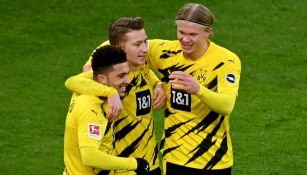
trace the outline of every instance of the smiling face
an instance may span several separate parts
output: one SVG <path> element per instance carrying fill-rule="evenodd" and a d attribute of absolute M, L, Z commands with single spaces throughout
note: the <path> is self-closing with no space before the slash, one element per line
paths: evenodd
<path fill-rule="evenodd" d="M 133 30 L 130 32 L 126 33 L 126 37 L 125 35 L 126 40 L 121 44 L 121 48 L 126 52 L 128 61 L 129 67 L 131 71 L 135 70 L 138 66 L 145 64 L 146 62 L 145 56 L 148 51 L 147 38 L 147 37 L 146 33 L 144 29 L 140 29 L 142 30 Z"/>
<path fill-rule="evenodd" d="M 130 82 L 128 74 L 129 74 L 129 70 L 128 63 L 126 62 L 122 63 L 113 65 L 110 69 L 105 75 L 101 74 L 100 75 L 100 81 L 101 83 L 115 88 L 118 92 L 121 97 L 125 96 L 126 87 Z"/>
<path fill-rule="evenodd" d="M 211 28 L 192 22 L 182 20 L 178 20 L 176 21 L 177 29 L 177 38 L 179 41 L 183 51 L 185 57 L 189 59 L 195 60 L 197 59 L 204 54 L 207 49 L 208 45 L 207 40 L 211 33 Z"/>

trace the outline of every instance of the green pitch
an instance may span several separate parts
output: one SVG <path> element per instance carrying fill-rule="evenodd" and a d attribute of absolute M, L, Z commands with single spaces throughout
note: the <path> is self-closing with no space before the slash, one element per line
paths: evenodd
<path fill-rule="evenodd" d="M 61 174 L 64 167 L 63 162 L 63 142 L 64 124 L 71 93 L 64 88 L 64 81 L 70 76 L 78 73 L 94 48 L 107 38 L 107 30 L 110 23 L 117 18 L 124 16 L 142 16 L 145 20 L 147 33 L 149 38 L 175 39 L 176 35 L 174 21 L 177 9 L 188 1 L 181 0 L 173 1 L 97 0 L 80 1 L 76 0 L 52 0 L 48 1 L 30 0 L 20 0 L 16 1 L 0 0 L 0 69 L 1 73 L 0 84 L 0 174 Z M 237 103 L 231 117 L 231 132 L 234 149 L 234 175 L 307 175 L 307 113 L 307 51 L 306 47 L 307 39 L 307 5 L 305 1 L 267 0 L 250 1 L 238 0 L 232 1 L 197 1 L 206 5 L 215 13 L 217 20 L 213 27 L 214 33 L 212 40 L 234 52 L 242 59 L 242 76 Z M 160 140 L 162 132 L 163 115 L 160 111 L 155 113 L 157 132 Z"/>

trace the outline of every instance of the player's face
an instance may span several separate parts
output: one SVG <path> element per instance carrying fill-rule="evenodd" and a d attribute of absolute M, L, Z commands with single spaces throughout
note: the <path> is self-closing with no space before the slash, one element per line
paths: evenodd
<path fill-rule="evenodd" d="M 181 45 L 184 54 L 187 55 L 200 55 L 200 56 L 204 53 L 207 48 L 207 46 L 206 39 L 210 36 L 211 32 L 211 29 L 207 29 L 203 26 L 199 24 L 187 21 L 182 20 L 178 20 L 176 21 L 177 27 L 177 38 L 179 41 Z"/>
<path fill-rule="evenodd" d="M 122 49 L 126 52 L 127 56 L 128 63 L 131 69 L 132 70 L 136 68 L 137 66 L 145 64 L 146 60 L 145 61 L 145 56 L 148 50 L 147 40 L 147 36 L 145 30 L 143 29 L 141 30 L 135 30 L 130 32 L 126 34 L 127 40 L 122 46 Z"/>
<path fill-rule="evenodd" d="M 122 97 L 125 95 L 126 87 L 130 82 L 129 75 L 128 77 L 129 71 L 128 63 L 126 62 L 124 63 L 117 64 L 112 67 L 114 68 L 110 70 L 106 76 L 106 84 L 115 88 L 118 92 L 121 97 Z"/>

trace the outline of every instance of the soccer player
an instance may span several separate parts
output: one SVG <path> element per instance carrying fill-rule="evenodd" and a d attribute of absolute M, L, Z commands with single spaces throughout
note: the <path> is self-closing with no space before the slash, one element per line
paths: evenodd
<path fill-rule="evenodd" d="M 159 166 L 158 149 L 157 143 L 154 131 L 153 108 L 157 109 L 163 107 L 165 103 L 166 97 L 165 93 L 161 85 L 159 80 L 155 77 L 154 73 L 149 70 L 145 60 L 145 56 L 148 50 L 147 36 L 144 27 L 144 22 L 142 18 L 138 17 L 134 18 L 120 18 L 112 24 L 109 30 L 109 43 L 103 43 L 102 45 L 108 44 L 122 48 L 127 54 L 128 65 L 130 70 L 129 75 L 131 82 L 126 88 L 126 96 L 122 99 L 123 107 L 122 113 L 118 117 L 114 119 L 115 145 L 115 154 L 124 157 L 141 157 L 148 161 L 150 166 L 150 175 L 160 175 L 161 173 Z M 98 96 L 107 95 L 108 90 L 100 84 L 94 82 L 88 79 L 87 74 L 89 73 L 85 73 L 69 78 L 66 82 L 66 87 L 74 92 L 85 94 L 93 94 Z M 114 172 L 116 175 L 123 174 L 125 175 L 134 174 L 134 171 L 119 170 Z M 91 57 L 84 67 L 85 69 L 89 70 Z"/>
<path fill-rule="evenodd" d="M 79 174 L 86 175 L 93 175 L 98 173 L 94 170 L 98 168 L 102 170 L 100 174 L 107 174 L 106 170 L 135 170 L 138 175 L 148 174 L 149 169 L 147 161 L 141 158 L 137 158 L 129 157 L 130 158 L 117 157 L 113 155 L 113 123 L 109 121 L 106 117 L 107 110 L 106 106 L 107 104 L 105 98 L 89 95 L 82 95 L 74 94 L 72 98 L 66 120 L 64 140 L 64 157 L 65 169 L 63 173 L 65 175 L 75 175 Z M 96 50 L 93 55 L 92 63 L 93 73 L 93 80 L 102 84 L 114 87 L 118 92 L 120 96 L 124 96 L 128 85 L 130 81 L 128 76 L 129 70 L 125 52 L 122 49 L 109 46 L 105 46 Z"/>
<path fill-rule="evenodd" d="M 149 46 L 148 59 L 150 67 L 156 69 L 160 76 L 164 86 L 167 96 L 167 108 L 165 114 L 165 128 L 164 137 L 161 142 L 163 154 L 163 160 L 164 174 L 169 175 L 230 175 L 233 164 L 233 152 L 229 129 L 229 116 L 234 107 L 238 92 L 241 68 L 241 64 L 238 56 L 226 49 L 210 41 L 209 37 L 212 33 L 212 27 L 214 20 L 214 15 L 208 8 L 200 4 L 187 3 L 178 11 L 176 19 L 177 33 L 177 40 L 172 41 L 168 40 L 149 40 Z"/>

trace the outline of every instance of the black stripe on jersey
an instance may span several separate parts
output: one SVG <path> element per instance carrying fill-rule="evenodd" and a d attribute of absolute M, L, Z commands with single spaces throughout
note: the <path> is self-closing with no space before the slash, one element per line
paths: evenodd
<path fill-rule="evenodd" d="M 189 122 L 194 119 L 194 118 L 189 120 L 185 122 L 184 122 L 174 125 L 171 127 L 170 127 L 165 130 L 165 138 L 168 138 L 169 137 L 173 134 L 176 129 L 185 124 Z"/>
<path fill-rule="evenodd" d="M 127 97 L 127 95 L 128 95 L 134 85 L 135 87 L 137 83 L 137 78 L 135 77 L 131 79 L 130 84 L 126 86 L 126 93 L 125 91 Z"/>
<path fill-rule="evenodd" d="M 142 140 L 144 136 L 148 130 L 150 125 L 152 121 L 152 119 L 148 126 L 139 137 L 128 146 L 119 154 L 119 156 L 126 157 L 130 156 L 136 149 L 139 144 Z"/>
<path fill-rule="evenodd" d="M 218 118 L 219 114 L 215 112 L 211 111 L 208 115 L 204 117 L 204 119 L 190 130 L 185 134 L 183 136 L 182 135 L 180 139 L 193 132 L 196 130 L 198 130 L 197 134 L 201 131 L 205 130 L 208 126 Z"/>
<path fill-rule="evenodd" d="M 218 64 L 213 70 L 213 71 L 219 68 L 224 65 L 224 62 L 222 62 Z"/>
<path fill-rule="evenodd" d="M 102 111 L 103 117 L 106 118 L 107 114 L 104 109 L 103 107 L 104 103 L 103 102 L 100 106 L 100 107 Z M 98 113 L 92 109 L 91 111 L 96 114 L 96 117 Z"/>
<path fill-rule="evenodd" d="M 146 80 L 141 73 L 140 75 L 134 76 L 130 82 L 130 83 L 126 88 L 126 96 L 128 95 L 133 87 L 136 87 L 136 90 L 139 86 L 141 88 L 146 85 L 147 85 L 147 81 Z M 141 79 L 141 80 L 139 84 L 138 83 L 140 77 Z"/>
<path fill-rule="evenodd" d="M 185 65 L 181 65 L 175 64 L 177 65 L 174 65 L 164 69 L 158 69 L 158 70 L 163 76 L 161 77 L 161 81 L 164 82 L 168 83 L 169 81 L 169 75 L 174 71 L 184 71 L 188 69 L 189 67 L 193 66 L 193 64 L 191 65 L 183 66 Z"/>
<path fill-rule="evenodd" d="M 170 148 L 164 150 L 163 152 L 163 156 L 164 156 L 174 150 L 181 146 L 182 145 L 180 145 Z"/>
<path fill-rule="evenodd" d="M 164 114 L 165 118 L 166 118 L 172 114 L 173 114 L 175 113 L 171 113 L 169 109 L 167 107 L 164 112 L 165 116 Z"/>
<path fill-rule="evenodd" d="M 114 128 L 118 126 L 122 121 L 128 117 L 129 116 L 126 116 L 114 122 Z"/>
<path fill-rule="evenodd" d="M 213 89 L 212 88 L 216 87 L 217 83 L 217 77 L 215 77 L 210 83 L 209 82 L 207 86 L 205 86 L 209 89 Z"/>
<path fill-rule="evenodd" d="M 104 135 L 105 135 L 109 132 L 112 125 L 113 124 L 108 122 L 105 133 Z"/>
<path fill-rule="evenodd" d="M 230 62 L 234 63 L 234 60 L 228 60 L 228 62 Z"/>
<path fill-rule="evenodd" d="M 115 134 L 115 142 L 118 142 L 119 141 L 132 131 L 141 121 L 136 122 L 135 124 L 131 124 L 134 122 L 131 122 L 120 130 L 121 131 L 117 131 Z"/>
<path fill-rule="evenodd" d="M 213 136 L 215 136 L 217 132 L 220 128 L 221 125 L 224 120 L 224 116 L 222 116 L 219 122 L 212 131 L 212 132 L 208 134 L 204 140 L 196 147 L 191 151 L 190 150 L 189 154 L 195 151 L 197 152 L 185 163 L 185 165 L 191 162 L 201 156 L 210 149 L 211 146 L 215 144 L 216 140 L 214 141 L 212 141 Z"/>
<path fill-rule="evenodd" d="M 165 142 L 165 138 L 163 138 L 160 143 L 160 151 L 164 146 Z"/>
<path fill-rule="evenodd" d="M 151 134 L 148 139 L 148 141 L 144 147 L 146 147 L 151 139 L 152 137 L 153 139 L 154 133 L 154 128 L 153 130 L 154 126 L 152 129 L 152 130 Z M 152 121 L 152 119 L 150 119 L 150 124 Z M 148 125 L 148 129 L 146 130 L 149 130 L 149 126 L 151 125 Z M 154 139 L 155 139 L 155 138 L 154 137 Z"/>
<path fill-rule="evenodd" d="M 100 171 L 97 175 L 108 175 L 110 172 L 110 170 L 104 170 Z"/>
<path fill-rule="evenodd" d="M 170 73 L 171 73 L 169 69 L 158 69 L 158 71 L 162 74 L 161 79 L 162 82 L 164 82 L 168 83 L 169 81 L 169 77 Z"/>
<path fill-rule="evenodd" d="M 147 84 L 146 80 L 141 73 L 141 81 L 139 85 L 140 89 L 141 88 Z"/>
<path fill-rule="evenodd" d="M 162 55 L 160 55 L 160 59 L 167 59 L 167 58 L 176 56 L 178 53 L 182 52 L 182 50 L 173 51 L 169 50 L 162 50 Z"/>
<path fill-rule="evenodd" d="M 156 144 L 155 149 L 153 161 L 153 164 L 155 164 L 158 157 L 158 152 L 159 152 L 158 148 L 158 144 Z"/>
<path fill-rule="evenodd" d="M 222 158 L 227 152 L 228 151 L 227 140 L 226 131 L 224 134 L 224 137 L 219 149 L 217 150 L 215 154 L 209 162 L 208 162 L 204 168 L 205 170 L 212 169 Z"/>

